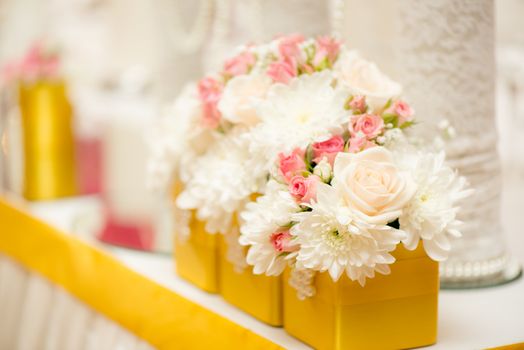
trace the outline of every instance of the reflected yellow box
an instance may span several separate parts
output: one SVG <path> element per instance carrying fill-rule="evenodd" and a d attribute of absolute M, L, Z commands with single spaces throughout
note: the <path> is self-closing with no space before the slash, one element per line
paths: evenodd
<path fill-rule="evenodd" d="M 438 263 L 427 257 L 421 244 L 415 251 L 408 251 L 400 245 L 393 254 L 397 260 L 391 267 L 391 274 L 386 276 L 378 273 L 375 278 L 367 280 L 364 288 L 344 275 L 335 284 L 327 273 L 317 273 L 314 282 L 316 294 L 312 297 L 302 301 L 297 298 L 296 291 L 288 282 L 290 272 L 286 270 L 284 278 L 284 328 L 290 334 L 317 349 L 400 349 L 426 346 L 436 342 L 439 280 L 438 271 Z"/>
<path fill-rule="evenodd" d="M 219 256 L 218 251 L 218 234 L 210 234 L 205 231 L 205 223 L 196 219 L 193 215 L 190 226 L 191 231 L 189 237 L 184 237 L 183 235 L 175 234 L 174 243 L 175 264 L 177 274 L 184 279 L 204 290 L 211 293 L 218 293 L 219 289 L 218 268 L 218 260 Z"/>
<path fill-rule="evenodd" d="M 241 273 L 235 271 L 235 267 L 227 259 L 227 243 L 221 235 L 220 240 L 219 276 L 220 280 L 220 293 L 226 301 L 263 322 L 273 326 L 282 326 L 282 277 L 271 277 L 263 275 L 253 275 L 251 266 L 246 267 Z"/>
<path fill-rule="evenodd" d="M 19 89 L 19 103 L 21 115 L 24 152 L 24 170 L 23 193 L 24 197 L 29 200 L 46 200 L 69 196 L 77 195 L 77 187 L 75 169 L 75 153 L 72 110 L 67 95 L 66 87 L 64 81 L 49 81 L 43 80 L 32 83 L 21 83 Z"/>

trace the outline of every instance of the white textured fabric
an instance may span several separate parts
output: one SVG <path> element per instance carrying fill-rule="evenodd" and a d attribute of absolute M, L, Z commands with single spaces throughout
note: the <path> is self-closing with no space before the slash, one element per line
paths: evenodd
<path fill-rule="evenodd" d="M 89 308 L 64 290 L 38 275 L 30 272 L 14 261 L 0 255 L 0 349 L 19 350 L 83 350 L 144 350 L 153 349 L 150 345 L 115 323 Z"/>
<path fill-rule="evenodd" d="M 431 1 L 399 0 L 399 22 L 400 28 L 398 57 L 400 76 L 407 96 L 416 109 L 422 131 L 428 130 L 427 126 L 434 125 L 440 120 L 448 119 L 457 132 L 458 137 L 447 145 L 448 161 L 466 177 L 476 192 L 464 203 L 459 217 L 465 224 L 462 229 L 463 237 L 454 244 L 452 254 L 446 265 L 450 266 L 457 262 L 480 262 L 499 258 L 504 255 L 504 244 L 500 222 L 500 195 L 501 191 L 500 166 L 497 151 L 497 133 L 495 125 L 494 83 L 495 77 L 494 50 L 494 0 L 437 0 Z"/>

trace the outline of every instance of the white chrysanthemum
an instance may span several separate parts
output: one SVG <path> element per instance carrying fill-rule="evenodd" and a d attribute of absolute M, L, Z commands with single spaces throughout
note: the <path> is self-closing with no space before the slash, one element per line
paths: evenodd
<path fill-rule="evenodd" d="M 417 185 L 417 190 L 412 199 L 404 209 L 399 219 L 401 229 L 408 233 L 403 242 L 407 249 L 415 249 L 421 239 L 428 255 L 434 260 L 441 261 L 447 259 L 450 249 L 450 238 L 461 236 L 459 229 L 460 222 L 455 218 L 459 210 L 458 201 L 468 196 L 472 190 L 465 190 L 466 184 L 466 179 L 457 175 L 449 166 L 445 165 L 445 153 L 425 153 L 401 155 L 403 166 L 410 167 L 413 178 Z"/>
<path fill-rule="evenodd" d="M 294 253 L 284 254 L 276 251 L 270 239 L 272 234 L 289 225 L 293 214 L 301 210 L 299 206 L 287 190 L 286 186 L 279 183 L 271 179 L 267 185 L 265 194 L 259 197 L 256 202 L 248 203 L 245 209 L 240 216 L 242 220 L 241 233 L 239 241 L 242 245 L 250 246 L 246 257 L 247 263 L 254 266 L 253 271 L 256 274 L 278 275 L 282 272 L 286 265 L 286 261 L 295 255 Z"/>
<path fill-rule="evenodd" d="M 396 261 L 390 253 L 405 236 L 403 232 L 386 225 L 374 225 L 368 223 L 355 212 L 345 206 L 336 189 L 326 184 L 320 183 L 317 188 L 317 200 L 311 204 L 312 211 L 296 214 L 294 220 L 300 222 L 290 230 L 300 245 L 297 257 L 297 268 L 304 268 L 319 271 L 328 271 L 333 280 L 337 281 L 344 271 L 351 280 L 357 280 L 361 285 L 365 285 L 365 279 L 374 277 L 375 271 L 384 274 L 388 274 L 390 270 L 388 265 Z"/>
<path fill-rule="evenodd" d="M 201 104 L 197 92 L 195 84 L 188 84 L 174 102 L 172 106 L 168 107 L 163 116 L 150 132 L 147 138 L 147 142 L 150 149 L 150 158 L 148 164 L 148 174 L 147 179 L 149 187 L 163 190 L 168 185 L 175 168 L 186 168 L 180 164 L 186 164 L 196 156 L 202 154 L 211 143 L 213 136 L 210 130 L 201 126 Z"/>
<path fill-rule="evenodd" d="M 332 86 L 333 78 L 329 71 L 305 75 L 293 79 L 289 85 L 276 84 L 271 87 L 265 100 L 258 105 L 258 116 L 262 121 L 253 131 L 252 150 L 256 152 L 262 152 L 270 162 L 281 152 L 288 153 L 297 147 L 304 147 L 311 142 L 324 140 L 343 131 L 343 124 L 348 121 L 348 114 L 344 107 L 344 102 L 348 95 L 344 90 Z"/>
<path fill-rule="evenodd" d="M 254 157 L 249 153 L 248 144 L 249 137 L 246 132 L 240 132 L 233 130 L 227 135 L 222 136 L 205 155 L 195 159 L 192 168 L 191 176 L 186 180 L 184 189 L 177 199 L 177 206 L 182 209 L 192 209 L 197 210 L 197 218 L 206 222 L 206 230 L 211 233 L 227 233 L 231 226 L 234 213 L 240 211 L 249 199 L 250 195 L 259 191 L 264 183 L 267 173 L 263 166 L 264 162 Z"/>

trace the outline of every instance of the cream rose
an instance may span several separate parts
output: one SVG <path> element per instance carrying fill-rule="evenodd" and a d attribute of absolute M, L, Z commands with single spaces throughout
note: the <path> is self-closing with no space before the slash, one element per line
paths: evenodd
<path fill-rule="evenodd" d="M 391 152 L 382 147 L 374 147 L 355 154 L 339 153 L 335 159 L 333 185 L 341 195 L 347 205 L 351 208 L 362 214 L 363 218 L 370 223 L 377 224 L 385 224 L 395 220 L 401 215 L 402 210 L 415 193 L 416 187 L 409 174 L 399 170 L 394 163 Z"/>
<path fill-rule="evenodd" d="M 227 83 L 222 94 L 218 107 L 224 119 L 236 124 L 241 124 L 251 126 L 259 122 L 255 107 L 257 101 L 264 98 L 272 82 L 270 78 L 261 74 L 252 74 L 250 75 L 240 75 L 233 78 Z"/>
<path fill-rule="evenodd" d="M 402 86 L 392 80 L 379 70 L 375 64 L 364 59 L 355 51 L 348 51 L 343 53 L 337 61 L 334 68 L 338 78 L 341 83 L 348 88 L 353 95 L 364 95 L 368 104 L 372 109 L 380 107 L 386 103 L 388 99 L 399 96 L 402 91 Z"/>

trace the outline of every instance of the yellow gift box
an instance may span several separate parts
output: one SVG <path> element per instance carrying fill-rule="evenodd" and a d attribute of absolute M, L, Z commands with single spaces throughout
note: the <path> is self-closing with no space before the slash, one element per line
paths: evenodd
<path fill-rule="evenodd" d="M 285 271 L 284 300 L 284 328 L 290 334 L 317 349 L 400 349 L 424 346 L 436 343 L 438 294 L 439 286 L 438 263 L 428 258 L 421 244 L 415 251 L 409 251 L 399 245 L 393 253 L 397 260 L 391 267 L 391 275 L 378 274 L 372 279 L 367 279 L 364 288 L 344 275 L 335 283 L 327 273 L 317 273 L 314 278 L 315 296 L 303 300 L 299 300 L 295 289 L 288 284 L 290 271 Z"/>
<path fill-rule="evenodd" d="M 186 235 L 180 232 L 175 232 L 174 237 L 174 248 L 175 268 L 178 275 L 201 289 L 211 293 L 218 293 L 219 288 L 218 271 L 218 235 L 208 233 L 205 228 L 205 223 L 196 218 L 196 212 L 192 210 L 189 225 L 189 234 Z M 177 179 L 173 184 L 172 191 L 172 198 L 175 200 L 178 195 L 182 192 L 183 183 Z"/>
<path fill-rule="evenodd" d="M 190 233 L 188 237 L 179 234 L 175 234 L 175 249 L 176 271 L 179 276 L 206 291 L 212 293 L 217 293 L 219 289 L 218 270 L 218 234 L 209 234 L 205 229 L 205 223 L 196 219 L 193 212 L 190 224 Z"/>
<path fill-rule="evenodd" d="M 75 150 L 74 143 L 72 110 L 68 100 L 65 83 L 61 81 L 43 80 L 32 83 L 21 83 L 19 90 L 19 102 L 21 114 L 23 133 L 24 157 L 24 182 L 23 193 L 24 197 L 30 200 L 46 200 L 75 195 L 77 191 L 75 168 Z"/>
<path fill-rule="evenodd" d="M 221 234 L 220 239 L 219 277 L 220 279 L 220 293 L 226 301 L 263 322 L 273 326 L 282 326 L 282 278 L 278 277 L 261 275 L 253 275 L 251 266 L 247 266 L 240 272 L 236 270 L 234 265 L 227 258 L 227 251 L 228 249 L 227 242 Z"/>

